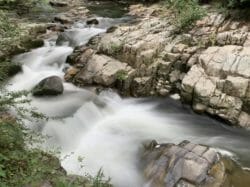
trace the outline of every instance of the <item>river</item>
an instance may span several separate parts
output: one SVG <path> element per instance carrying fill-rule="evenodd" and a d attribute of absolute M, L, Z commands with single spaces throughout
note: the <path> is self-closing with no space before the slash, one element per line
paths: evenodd
<path fill-rule="evenodd" d="M 29 107 L 35 107 L 39 111 L 52 118 L 45 122 L 35 123 L 26 122 L 28 127 L 49 137 L 43 144 L 43 148 L 50 150 L 60 148 L 62 161 L 62 165 L 69 174 L 73 174 L 84 175 L 86 172 L 95 175 L 100 168 L 102 168 L 106 177 L 110 176 L 114 185 L 119 187 L 138 186 L 142 186 L 143 182 L 142 173 L 139 168 L 140 164 L 140 160 L 138 155 L 142 147 L 144 141 L 155 139 L 161 143 L 171 142 L 178 143 L 184 140 L 189 140 L 195 143 L 199 143 L 212 146 L 224 154 L 231 156 L 245 167 L 250 167 L 250 132 L 245 130 L 231 127 L 204 115 L 200 115 L 193 113 L 189 106 L 184 105 L 179 101 L 171 97 L 167 98 L 145 98 L 141 99 L 129 98 L 121 98 L 118 94 L 111 90 L 107 90 L 102 92 L 98 95 L 92 92 L 90 88 L 79 88 L 69 83 L 64 82 L 64 91 L 63 95 L 52 97 L 34 97 L 31 95 L 27 96 L 32 100 Z M 7 88 L 9 91 L 30 90 L 39 82 L 43 79 L 52 75 L 60 76 L 63 80 L 64 70 L 69 65 L 65 63 L 67 56 L 73 52 L 73 48 L 66 44 L 62 46 L 56 46 L 56 35 L 45 41 L 45 46 L 17 56 L 12 60 L 22 63 L 23 71 L 18 74 L 11 79 Z M 102 18 L 98 17 L 101 24 L 97 27 L 90 27 L 86 25 L 84 21 L 76 23 L 66 32 L 75 33 L 70 36 L 80 45 L 87 43 L 90 38 L 100 33 L 105 32 L 108 27 L 121 21 L 121 19 Z M 80 157 L 84 160 L 80 162 Z"/>

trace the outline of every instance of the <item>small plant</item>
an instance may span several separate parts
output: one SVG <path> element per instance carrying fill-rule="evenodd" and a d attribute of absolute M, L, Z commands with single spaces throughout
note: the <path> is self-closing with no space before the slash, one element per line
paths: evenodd
<path fill-rule="evenodd" d="M 209 37 L 210 44 L 211 46 L 215 46 L 216 44 L 216 38 L 217 36 L 215 32 L 214 32 L 210 34 Z"/>
<path fill-rule="evenodd" d="M 92 187 L 111 187 L 110 181 L 111 179 L 109 178 L 108 180 L 104 180 L 104 176 L 105 178 L 102 168 L 100 168 L 96 176 L 92 179 L 93 181 Z"/>
<path fill-rule="evenodd" d="M 111 51 L 110 52 L 112 55 L 116 55 L 120 53 L 122 51 L 123 45 L 121 44 L 111 43 L 110 48 Z"/>
<path fill-rule="evenodd" d="M 15 37 L 16 36 L 19 34 L 19 30 L 17 26 L 14 22 L 10 21 L 10 20 L 6 14 L 6 13 L 0 10 L 0 37 L 3 38 Z"/>
<path fill-rule="evenodd" d="M 120 81 L 125 80 L 126 80 L 127 74 L 127 72 L 125 70 L 121 70 L 117 72 L 116 75 L 117 80 L 122 80 Z"/>

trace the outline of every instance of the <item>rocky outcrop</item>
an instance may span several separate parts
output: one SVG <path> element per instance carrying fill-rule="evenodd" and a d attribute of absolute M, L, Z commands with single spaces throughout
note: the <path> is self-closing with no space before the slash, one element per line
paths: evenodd
<path fill-rule="evenodd" d="M 85 85 L 89 85 L 96 84 L 101 85 L 107 87 L 111 87 L 115 84 L 117 80 L 126 80 L 128 75 L 132 74 L 133 69 L 127 64 L 119 61 L 111 57 L 101 54 L 96 54 L 94 50 L 87 48 L 85 48 L 81 50 L 83 51 L 83 52 L 75 65 L 82 68 L 78 71 L 74 71 L 73 69 L 75 68 L 70 68 L 67 72 L 65 76 L 65 80 L 70 80 L 77 84 L 82 86 Z"/>
<path fill-rule="evenodd" d="M 173 187 L 178 186 L 182 187 L 186 186 L 195 187 L 210 187 L 233 186 L 235 181 L 233 179 L 236 171 L 239 173 L 235 174 L 244 178 L 245 175 L 249 176 L 249 173 L 245 173 L 237 164 L 228 158 L 224 158 L 218 153 L 213 149 L 203 145 L 194 144 L 187 141 L 184 141 L 177 145 L 173 144 L 159 144 L 153 140 L 150 144 L 145 144 L 145 151 L 142 157 L 143 163 L 144 176 L 148 182 L 147 186 L 152 187 Z"/>
<path fill-rule="evenodd" d="M 104 34 L 96 36 L 90 40 L 87 48 L 76 49 L 74 53 L 68 58 L 68 62 L 73 65 L 66 74 L 65 79 L 80 85 L 92 84 L 115 88 L 122 94 L 136 97 L 145 96 L 166 96 L 171 93 L 180 93 L 183 101 L 190 103 L 195 111 L 201 113 L 205 112 L 219 117 L 235 125 L 239 125 L 243 127 L 250 127 L 249 70 L 250 38 L 247 26 L 231 19 L 226 19 L 224 15 L 208 10 L 207 16 L 197 22 L 193 28 L 185 33 L 176 33 L 177 30 L 171 21 L 173 15 L 168 11 L 156 5 L 145 7 L 141 5 L 134 5 L 130 7 L 130 14 L 139 16 L 138 22 L 133 24 L 121 25 L 109 30 Z"/>
<path fill-rule="evenodd" d="M 218 115 L 220 117 L 229 121 L 234 124 L 237 124 L 243 127 L 250 127 L 250 121 L 249 109 L 250 99 L 250 88 L 249 84 L 250 72 L 250 48 L 248 47 L 235 46 L 231 45 L 232 46 L 216 47 L 211 47 L 201 53 L 198 59 L 198 64 L 194 65 L 184 78 L 182 84 L 182 95 L 185 100 L 192 103 L 194 110 L 201 112 L 207 112 L 214 115 Z"/>
<path fill-rule="evenodd" d="M 51 77 L 46 78 L 39 82 L 37 86 L 36 85 L 32 92 L 34 96 L 44 96 L 57 95 L 62 94 L 64 89 L 62 81 L 63 80 L 59 77 L 55 76 L 51 76 Z"/>
<path fill-rule="evenodd" d="M 78 48 L 75 53 L 68 58 L 70 62 L 76 62 L 74 68 L 78 69 L 81 72 L 73 77 L 69 78 L 69 72 L 66 74 L 67 80 L 72 80 L 80 84 L 92 83 L 107 86 L 114 86 L 124 95 L 132 95 L 137 97 L 142 96 L 147 96 L 155 93 L 156 75 L 159 69 L 159 65 L 165 68 L 170 68 L 171 64 L 168 64 L 158 59 L 158 55 L 164 50 L 164 46 L 166 45 L 173 30 L 169 21 L 163 20 L 156 17 L 145 18 L 144 21 L 134 25 L 124 25 L 108 31 L 105 35 L 96 37 L 90 40 L 88 45 L 92 48 L 94 52 L 88 62 L 84 62 L 89 55 L 86 51 L 79 52 Z M 169 87 L 165 84 L 169 83 L 162 79 L 158 84 L 157 91 L 161 94 L 166 96 L 169 92 Z M 102 76 L 107 76 L 106 73 L 111 74 L 107 77 L 114 77 L 109 81 L 99 81 Z M 91 75 L 90 80 L 86 75 L 90 76 L 87 69 L 94 69 L 95 76 Z M 144 14 L 150 15 L 152 12 L 144 8 Z M 110 72 L 109 68 L 114 68 L 114 72 Z M 166 75 L 166 73 L 158 72 Z M 115 79 L 115 74 L 117 75 L 116 80 Z M 86 64 L 84 65 L 78 65 L 80 64 Z M 98 65 L 99 67 L 93 67 Z"/>

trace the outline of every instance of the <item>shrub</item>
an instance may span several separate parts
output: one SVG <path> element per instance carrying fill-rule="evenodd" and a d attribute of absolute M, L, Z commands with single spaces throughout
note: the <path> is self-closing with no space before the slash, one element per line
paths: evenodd
<path fill-rule="evenodd" d="M 167 3 L 173 11 L 175 15 L 175 21 L 174 19 L 175 24 L 179 30 L 183 30 L 188 28 L 194 24 L 194 22 L 200 19 L 205 15 L 204 11 L 199 5 L 197 0 L 167 0 Z"/>
<path fill-rule="evenodd" d="M 228 0 L 223 2 L 226 3 L 228 7 L 232 7 L 230 8 L 235 7 L 236 7 L 248 5 L 249 7 L 250 3 L 250 0 Z"/>
<path fill-rule="evenodd" d="M 116 77 L 118 80 L 122 80 L 121 81 L 126 79 L 127 77 L 127 72 L 125 70 L 121 70 L 116 73 Z"/>
<path fill-rule="evenodd" d="M 18 5 L 26 7 L 30 7 L 36 3 L 40 1 L 38 0 L 0 0 L 0 6 L 10 7 L 11 6 L 13 7 L 14 5 L 17 9 L 18 7 Z"/>

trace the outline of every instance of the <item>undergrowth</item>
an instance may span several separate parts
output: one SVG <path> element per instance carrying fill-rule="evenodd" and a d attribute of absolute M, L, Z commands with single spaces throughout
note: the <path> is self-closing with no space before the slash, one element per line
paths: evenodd
<path fill-rule="evenodd" d="M 174 21 L 174 25 L 177 27 L 178 31 L 182 31 L 192 27 L 195 22 L 200 19 L 205 15 L 205 11 L 204 10 L 199 4 L 197 0 L 167 0 L 167 5 L 173 12 L 175 17 Z"/>

